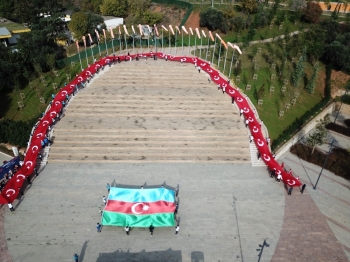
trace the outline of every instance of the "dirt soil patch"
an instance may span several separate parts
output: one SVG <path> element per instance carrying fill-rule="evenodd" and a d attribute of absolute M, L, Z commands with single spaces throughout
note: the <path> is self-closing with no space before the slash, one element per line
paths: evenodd
<path fill-rule="evenodd" d="M 197 28 L 201 27 L 200 26 L 200 12 L 198 11 L 194 12 L 192 12 L 185 24 L 186 29 L 187 28 L 191 27 L 192 29 Z"/>
<path fill-rule="evenodd" d="M 332 92 L 331 94 L 333 98 L 337 96 L 341 96 L 343 93 L 341 92 L 345 90 L 345 86 L 347 82 L 350 78 L 350 75 L 344 73 L 340 71 L 338 71 L 332 70 L 331 82 L 332 86 Z"/>
<path fill-rule="evenodd" d="M 179 26 L 187 10 L 173 5 L 162 5 L 153 3 L 150 7 L 149 10 L 155 12 L 163 14 L 163 18 L 161 22 L 164 26 L 173 25 L 173 27 L 177 25 L 178 26 Z"/>

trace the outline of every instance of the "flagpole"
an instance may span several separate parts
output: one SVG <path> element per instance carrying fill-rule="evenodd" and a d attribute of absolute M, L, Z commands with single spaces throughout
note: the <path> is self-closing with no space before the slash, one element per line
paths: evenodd
<path fill-rule="evenodd" d="M 182 56 L 184 51 L 183 40 L 183 28 L 182 30 Z"/>
<path fill-rule="evenodd" d="M 206 54 L 206 60 L 207 60 L 209 48 L 210 40 L 210 36 L 208 36 L 208 44 Z"/>
<path fill-rule="evenodd" d="M 98 38 L 97 40 L 98 46 L 100 56 L 101 58 L 101 52 L 99 42 L 100 42 Z"/>
<path fill-rule="evenodd" d="M 134 52 L 135 45 L 135 32 L 132 36 L 132 52 L 134 55 L 135 51 Z"/>
<path fill-rule="evenodd" d="M 189 36 L 189 41 L 188 50 L 188 54 L 190 54 L 190 33 L 188 34 Z"/>
<path fill-rule="evenodd" d="M 77 40 L 76 43 L 78 52 L 79 60 L 80 60 L 81 70 L 83 71 L 82 63 L 80 55 L 79 44 L 79 43 Z"/>
<path fill-rule="evenodd" d="M 176 46 L 177 38 L 177 31 L 175 31 L 175 55 L 177 52 L 177 46 L 176 48 L 177 44 Z"/>
<path fill-rule="evenodd" d="M 121 43 L 121 33 L 119 33 L 119 37 L 118 41 L 119 39 L 119 44 L 120 50 L 119 51 L 121 55 L 122 46 Z"/>
<path fill-rule="evenodd" d="M 124 32 L 125 43 L 126 49 L 126 54 L 128 51 L 127 46 L 126 35 Z"/>
<path fill-rule="evenodd" d="M 150 50 L 149 45 L 149 41 L 150 35 L 151 33 L 149 31 L 148 38 L 148 53 L 150 52 L 149 48 Z"/>
<path fill-rule="evenodd" d="M 217 36 L 215 34 L 214 48 L 212 58 L 212 62 L 210 63 L 213 63 L 214 59 L 215 50 L 216 46 L 216 40 Z"/>
<path fill-rule="evenodd" d="M 164 54 L 164 42 L 163 31 L 163 27 L 162 29 L 162 51 Z"/>
<path fill-rule="evenodd" d="M 201 59 L 201 55 L 202 45 L 202 37 L 201 39 L 201 44 L 200 53 L 200 57 Z"/>
<path fill-rule="evenodd" d="M 140 34 L 140 41 L 141 53 L 143 53 L 142 44 L 142 38 L 141 40 L 142 36 Z"/>
<path fill-rule="evenodd" d="M 114 38 L 112 38 L 112 43 L 113 55 L 115 53 L 114 46 Z"/>
<path fill-rule="evenodd" d="M 170 28 L 169 30 L 168 38 L 169 40 L 169 53 L 171 53 L 171 46 L 170 33 Z"/>
<path fill-rule="evenodd" d="M 106 52 L 107 56 L 108 54 L 108 50 L 107 45 L 106 38 L 105 36 L 105 40 Z"/>
<path fill-rule="evenodd" d="M 232 54 L 230 67 L 229 72 L 229 77 L 230 79 L 232 66 L 234 56 L 234 52 L 232 49 Z"/>
<path fill-rule="evenodd" d="M 218 58 L 218 68 L 220 71 L 219 66 L 220 62 L 221 48 L 222 45 L 220 41 L 219 55 Z"/>
<path fill-rule="evenodd" d="M 85 52 L 86 56 L 87 66 L 88 68 L 88 58 L 86 48 L 86 44 L 84 45 L 85 47 Z"/>
<path fill-rule="evenodd" d="M 226 49 L 225 59 L 223 60 L 225 60 L 224 65 L 223 74 L 225 72 L 226 62 L 227 55 L 228 51 L 228 49 Z"/>
<path fill-rule="evenodd" d="M 196 38 L 197 38 L 195 33 L 195 57 L 196 55 L 196 48 L 197 50 L 196 43 Z"/>
<path fill-rule="evenodd" d="M 93 49 L 91 44 L 90 42 L 90 47 L 92 55 L 92 64 L 94 61 L 94 56 Z"/>

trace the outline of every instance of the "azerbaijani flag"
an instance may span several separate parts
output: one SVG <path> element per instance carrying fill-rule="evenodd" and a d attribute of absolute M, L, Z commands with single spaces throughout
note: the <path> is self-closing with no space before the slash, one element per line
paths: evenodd
<path fill-rule="evenodd" d="M 105 207 L 101 223 L 102 225 L 111 226 L 148 227 L 152 224 L 154 227 L 175 226 L 175 218 L 174 214 L 175 208 L 175 191 L 164 188 L 138 189 L 123 188 L 111 187 L 106 207 Z"/>

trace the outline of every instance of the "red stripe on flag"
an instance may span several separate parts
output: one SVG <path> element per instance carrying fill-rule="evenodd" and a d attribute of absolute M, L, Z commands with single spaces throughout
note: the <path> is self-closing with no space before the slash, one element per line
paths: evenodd
<path fill-rule="evenodd" d="M 108 200 L 107 206 L 106 206 L 105 210 L 107 211 L 123 213 L 128 214 L 132 214 L 141 215 L 159 213 L 173 213 L 175 210 L 175 203 L 163 201 L 151 202 L 126 202 L 114 200 Z"/>

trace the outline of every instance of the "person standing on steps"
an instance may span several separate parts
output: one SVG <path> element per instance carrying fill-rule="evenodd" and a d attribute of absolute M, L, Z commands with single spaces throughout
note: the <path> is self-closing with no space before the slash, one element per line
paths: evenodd
<path fill-rule="evenodd" d="M 98 233 L 101 232 L 102 225 L 99 223 L 98 224 L 97 222 L 96 227 Z"/>
<path fill-rule="evenodd" d="M 288 191 L 288 195 L 291 195 L 293 190 L 293 187 L 290 187 Z"/>
<path fill-rule="evenodd" d="M 12 204 L 10 203 L 8 203 L 8 206 L 11 212 L 15 211 Z"/>
<path fill-rule="evenodd" d="M 107 202 L 107 201 L 105 196 L 103 196 L 103 202 L 105 206 Z"/>
<path fill-rule="evenodd" d="M 74 262 L 78 262 L 79 260 L 79 256 L 75 253 L 73 256 L 73 258 Z"/>

